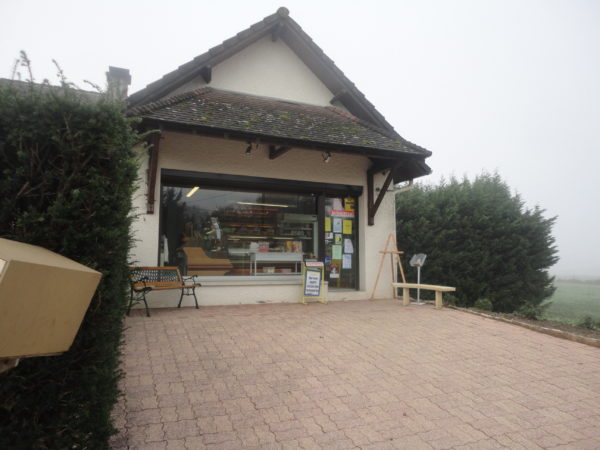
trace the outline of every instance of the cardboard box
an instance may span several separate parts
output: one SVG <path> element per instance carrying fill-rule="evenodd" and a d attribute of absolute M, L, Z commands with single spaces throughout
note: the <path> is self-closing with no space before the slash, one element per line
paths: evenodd
<path fill-rule="evenodd" d="M 76 262 L 43 248 L 31 245 L 0 238 L 0 358 L 15 358 L 46 355 L 60 353 L 69 350 L 101 277 L 100 273 Z"/>

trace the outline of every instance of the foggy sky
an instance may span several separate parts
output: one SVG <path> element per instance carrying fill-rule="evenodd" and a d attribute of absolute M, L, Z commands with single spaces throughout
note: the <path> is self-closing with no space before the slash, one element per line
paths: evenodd
<path fill-rule="evenodd" d="M 597 173 L 600 163 L 600 2 L 592 0 L 396 1 L 368 2 L 289 0 L 285 3 L 261 0 L 251 2 L 153 1 L 56 1 L 1 0 L 0 5 L 0 77 L 9 77 L 19 50 L 26 50 L 32 61 L 37 82 L 45 78 L 56 81 L 52 58 L 58 61 L 69 79 L 85 89 L 84 78 L 104 87 L 108 65 L 130 68 L 133 79 L 130 92 L 136 91 L 283 6 L 344 73 L 348 76 L 403 137 L 434 152 L 428 163 L 435 172 L 421 181 L 436 183 L 442 178 L 497 171 L 529 206 L 538 205 L 546 210 L 546 216 L 559 216 L 554 231 L 561 258 L 552 271 L 556 275 L 600 277 L 600 211 L 600 182 Z"/>

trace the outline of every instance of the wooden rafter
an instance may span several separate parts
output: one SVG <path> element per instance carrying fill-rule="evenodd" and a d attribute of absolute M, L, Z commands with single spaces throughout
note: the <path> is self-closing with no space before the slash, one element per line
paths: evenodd
<path fill-rule="evenodd" d="M 212 67 L 208 65 L 201 67 L 200 74 L 204 80 L 209 85 L 212 79 Z"/>
<path fill-rule="evenodd" d="M 269 160 L 273 160 L 281 156 L 291 150 L 291 147 L 281 146 L 270 145 L 269 148 Z"/>
<path fill-rule="evenodd" d="M 383 172 L 391 169 L 398 164 L 397 160 L 372 159 L 371 159 L 372 163 L 370 169 L 374 174 L 377 173 Z"/>
<path fill-rule="evenodd" d="M 282 23 L 278 23 L 278 24 L 274 26 L 271 32 L 271 38 L 273 42 L 277 41 L 281 35 L 284 29 L 284 25 Z"/>
<path fill-rule="evenodd" d="M 342 97 L 346 96 L 348 93 L 349 92 L 345 89 L 342 89 L 334 95 L 334 97 L 330 100 L 330 104 L 334 104 L 335 102 L 340 101 Z"/>

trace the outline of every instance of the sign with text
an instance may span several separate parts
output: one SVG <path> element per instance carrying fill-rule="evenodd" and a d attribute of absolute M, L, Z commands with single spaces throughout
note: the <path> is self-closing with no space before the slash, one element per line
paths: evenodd
<path fill-rule="evenodd" d="M 311 297 L 319 297 L 321 294 L 321 272 L 319 269 L 315 269 L 307 268 L 305 274 L 304 292 L 304 296 Z"/>
<path fill-rule="evenodd" d="M 302 276 L 303 282 L 303 292 L 302 303 L 306 304 L 310 300 L 316 300 L 325 303 L 323 284 L 324 276 L 324 266 L 323 262 L 317 261 L 305 261 L 302 266 L 303 272 Z"/>

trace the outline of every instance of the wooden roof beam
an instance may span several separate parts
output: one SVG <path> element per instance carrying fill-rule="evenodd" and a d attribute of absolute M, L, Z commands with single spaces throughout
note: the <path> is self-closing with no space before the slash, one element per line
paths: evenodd
<path fill-rule="evenodd" d="M 398 160 L 382 159 L 369 158 L 373 163 L 369 170 L 371 170 L 374 174 L 386 171 L 391 169 L 398 165 Z"/>
<path fill-rule="evenodd" d="M 148 142 L 149 146 L 148 151 L 148 157 L 149 157 L 147 173 L 147 214 L 153 214 L 155 207 L 155 191 L 158 168 L 159 145 L 161 137 L 159 133 L 153 133 L 148 138 Z"/>
<path fill-rule="evenodd" d="M 340 99 L 348 94 L 348 92 L 346 89 L 342 89 L 336 93 L 330 101 L 330 104 L 334 104 L 334 103 L 342 100 Z"/>
<path fill-rule="evenodd" d="M 395 169 L 396 171 L 397 166 L 390 169 L 384 182 L 380 190 L 376 200 L 374 200 L 374 174 L 377 173 L 370 169 L 367 172 L 367 191 L 368 199 L 367 197 L 368 207 L 368 225 L 371 226 L 375 224 L 374 218 L 381 203 L 389 187 L 393 180 Z"/>
<path fill-rule="evenodd" d="M 283 23 L 279 22 L 273 28 L 271 32 L 271 39 L 274 43 L 275 42 L 280 38 L 283 33 L 284 29 L 285 28 Z"/>
<path fill-rule="evenodd" d="M 201 67 L 200 74 L 204 80 L 209 85 L 212 79 L 212 67 L 208 65 Z"/>
<path fill-rule="evenodd" d="M 269 160 L 273 160 L 281 156 L 291 150 L 291 147 L 281 146 L 278 147 L 274 145 L 269 145 Z"/>

